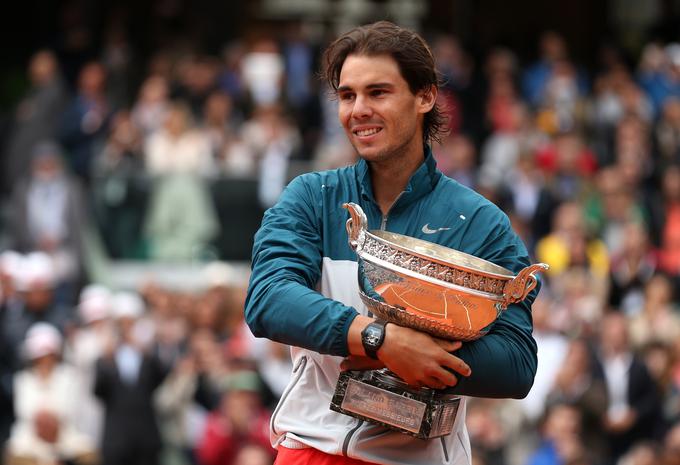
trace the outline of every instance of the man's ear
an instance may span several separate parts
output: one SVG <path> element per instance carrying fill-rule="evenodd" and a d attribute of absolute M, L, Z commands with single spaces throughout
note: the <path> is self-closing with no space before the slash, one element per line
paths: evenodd
<path fill-rule="evenodd" d="M 434 106 L 436 102 L 438 91 L 437 86 L 433 85 L 428 88 L 422 90 L 417 93 L 417 102 L 419 113 L 428 113 Z"/>

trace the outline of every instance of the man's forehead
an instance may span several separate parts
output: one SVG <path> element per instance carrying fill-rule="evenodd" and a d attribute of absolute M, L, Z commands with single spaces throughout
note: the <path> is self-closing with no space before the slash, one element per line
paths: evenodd
<path fill-rule="evenodd" d="M 339 78 L 338 89 L 350 87 L 350 88 L 361 87 L 374 86 L 378 84 L 385 84 L 396 86 L 405 81 L 402 76 L 397 61 L 389 55 L 376 55 L 352 54 L 347 56 L 342 66 Z"/>

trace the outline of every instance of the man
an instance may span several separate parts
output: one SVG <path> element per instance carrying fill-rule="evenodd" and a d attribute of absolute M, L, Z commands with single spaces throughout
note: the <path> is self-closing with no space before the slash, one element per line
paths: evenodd
<path fill-rule="evenodd" d="M 452 387 L 456 394 L 492 397 L 525 397 L 532 384 L 536 366 L 536 346 L 531 334 L 530 306 L 537 291 L 520 304 L 510 306 L 486 337 L 471 343 L 444 341 L 405 327 L 375 323 L 358 297 L 356 256 L 346 242 L 344 202 L 357 202 L 367 215 L 369 229 L 382 229 L 432 241 L 484 258 L 516 272 L 529 264 L 526 249 L 511 229 L 507 217 L 486 199 L 441 174 L 436 168 L 428 143 L 436 138 L 443 124 L 436 102 L 438 80 L 431 51 L 419 35 L 384 21 L 352 30 L 332 43 L 324 54 L 325 76 L 337 94 L 339 119 L 361 160 L 353 166 L 331 171 L 306 174 L 293 180 L 274 207 L 267 211 L 255 239 L 252 275 L 246 303 L 246 318 L 254 334 L 292 345 L 293 376 L 272 417 L 272 440 L 279 452 L 276 464 L 353 464 L 374 463 L 390 465 L 425 464 L 471 464 L 470 447 L 466 429 L 463 399 L 451 436 L 424 441 L 328 410 L 340 370 L 386 366 L 411 385 L 438 388 Z M 370 323 L 384 334 L 383 344 L 376 348 L 367 343 L 369 359 L 361 335 Z"/>

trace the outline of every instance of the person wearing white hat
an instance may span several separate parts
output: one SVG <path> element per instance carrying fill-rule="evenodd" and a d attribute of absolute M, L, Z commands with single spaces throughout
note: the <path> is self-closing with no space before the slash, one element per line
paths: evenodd
<path fill-rule="evenodd" d="M 80 404 L 80 411 L 78 416 L 77 425 L 96 443 L 100 443 L 104 414 L 103 409 L 93 392 L 96 360 L 104 355 L 105 350 L 113 344 L 114 334 L 114 328 L 111 316 L 112 293 L 108 288 L 97 284 L 91 284 L 83 288 L 80 294 L 77 310 L 79 324 L 75 329 L 65 350 L 64 358 L 78 370 L 86 390 Z"/>
<path fill-rule="evenodd" d="M 104 405 L 105 415 L 104 428 L 102 436 L 102 465 L 153 465 L 158 464 L 161 442 L 153 402 L 154 392 L 163 380 L 166 371 L 156 354 L 148 349 L 149 345 L 140 334 L 140 325 L 143 325 L 144 303 L 136 293 L 120 292 L 113 295 L 111 309 L 118 332 L 117 342 L 96 363 L 94 392 Z"/>
<path fill-rule="evenodd" d="M 4 445 L 8 438 L 14 415 L 11 387 L 11 380 L 17 364 L 16 348 L 5 335 L 8 316 L 17 306 L 18 302 L 13 280 L 13 276 L 17 269 L 22 256 L 15 251 L 5 250 L 0 255 L 0 451 L 4 449 Z"/>
<path fill-rule="evenodd" d="M 40 322 L 31 326 L 26 335 L 23 345 L 23 352 L 29 364 L 28 368 L 16 373 L 14 380 L 14 405 L 16 416 L 7 448 L 8 464 L 19 463 L 23 460 L 38 464 L 50 464 L 65 460 L 81 464 L 96 463 L 97 458 L 94 443 L 73 425 L 78 413 L 79 390 L 82 386 L 74 369 L 59 362 L 63 339 L 61 335 L 55 327 L 47 323 Z"/>
<path fill-rule="evenodd" d="M 54 263 L 48 254 L 40 252 L 33 252 L 16 258 L 12 275 L 14 288 L 16 289 L 16 299 L 13 300 L 11 309 L 0 316 L 3 320 L 2 328 L 3 334 L 0 335 L 11 348 L 18 349 L 21 345 L 29 327 L 38 322 L 50 323 L 62 332 L 71 317 L 69 308 L 58 304 L 54 301 L 55 273 Z"/>

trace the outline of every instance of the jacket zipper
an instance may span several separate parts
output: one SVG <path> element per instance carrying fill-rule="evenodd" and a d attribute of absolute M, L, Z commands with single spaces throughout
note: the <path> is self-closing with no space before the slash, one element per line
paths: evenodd
<path fill-rule="evenodd" d="M 342 451 L 343 456 L 348 456 L 348 453 L 349 443 L 352 437 L 356 432 L 363 424 L 364 422 L 363 420 L 359 420 L 358 424 L 351 430 L 348 432 L 343 442 L 343 446 Z"/>
<path fill-rule="evenodd" d="M 279 402 L 272 415 L 270 424 L 272 432 L 277 435 L 279 434 L 275 428 L 275 420 L 282 406 L 292 390 L 299 381 L 303 373 L 307 363 L 307 356 L 302 356 L 297 364 L 293 370 L 293 374 L 297 374 L 297 375 L 293 382 L 289 385 L 288 389 L 284 392 Z"/>
<path fill-rule="evenodd" d="M 389 214 L 391 210 L 398 201 L 401 196 L 403 195 L 405 191 L 402 191 L 395 199 L 393 203 L 391 205 L 386 214 L 382 215 L 380 230 L 385 231 L 386 229 Z"/>
<path fill-rule="evenodd" d="M 445 462 L 448 463 L 449 461 L 449 457 L 444 437 L 442 437 L 440 438 L 445 460 Z"/>

